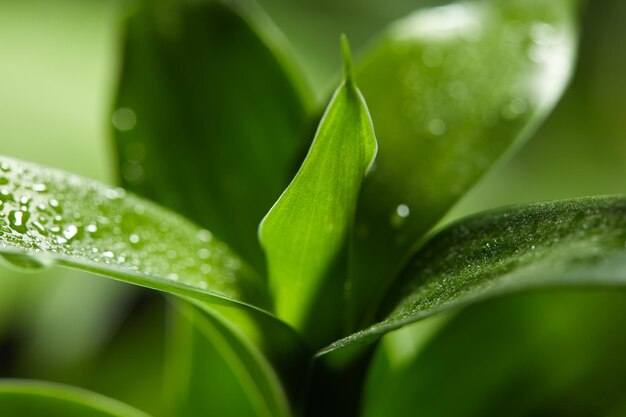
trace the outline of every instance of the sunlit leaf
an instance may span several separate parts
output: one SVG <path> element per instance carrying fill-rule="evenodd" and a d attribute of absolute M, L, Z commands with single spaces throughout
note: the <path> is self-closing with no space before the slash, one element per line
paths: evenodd
<path fill-rule="evenodd" d="M 370 108 L 380 147 L 375 170 L 365 181 L 359 203 L 352 268 L 356 321 L 363 310 L 376 306 L 388 285 L 420 239 L 446 212 L 511 146 L 525 140 L 559 98 L 571 72 L 576 42 L 574 23 L 578 0 L 543 1 L 537 0 L 484 1 L 478 0 L 422 10 L 394 24 L 365 56 L 358 68 L 357 75 Z"/>
<path fill-rule="evenodd" d="M 626 286 L 626 197 L 599 197 L 556 202 L 539 203 L 480 214 L 457 222 L 434 236 L 413 258 L 387 300 L 387 305 L 392 311 L 384 320 L 364 330 L 337 342 L 322 351 L 324 353 L 351 343 L 369 341 L 388 331 L 447 310 L 501 294 L 537 288 L 596 286 Z"/>
<path fill-rule="evenodd" d="M 256 237 L 257 225 L 288 184 L 296 164 L 295 158 L 305 142 L 302 130 L 308 117 L 309 97 L 285 50 L 282 38 L 269 20 L 256 8 L 236 2 L 215 0 L 175 0 L 163 2 L 140 1 L 127 21 L 125 48 L 115 111 L 112 116 L 122 177 L 127 188 L 175 210 L 207 228 L 241 255 L 261 273 L 264 269 L 264 259 Z"/>
<path fill-rule="evenodd" d="M 177 303 L 174 331 L 172 334 L 169 367 L 170 371 L 167 380 L 168 394 L 173 397 L 174 411 L 170 414 L 191 417 L 231 415 L 242 416 L 275 417 L 285 417 L 290 415 L 285 395 L 274 372 L 258 350 L 239 335 L 238 331 L 218 318 L 212 313 L 206 312 L 188 304 Z"/>
<path fill-rule="evenodd" d="M 148 415 L 127 405 L 101 395 L 73 387 L 50 383 L 24 380 L 0 380 L 0 415 L 15 417 L 31 417 L 35 416 L 62 417 L 148 417 Z"/>
<path fill-rule="evenodd" d="M 364 176 L 371 164 L 376 152 L 376 142 L 372 125 L 366 105 L 355 83 L 347 42 L 343 37 L 343 47 L 345 71 L 344 80 L 336 91 L 321 121 L 310 150 L 303 164 L 292 182 L 262 222 L 259 231 L 260 240 L 268 259 L 270 286 L 274 295 L 277 315 L 297 328 L 312 332 L 323 331 L 323 327 L 335 326 L 338 321 L 335 314 L 338 310 L 332 299 L 341 301 L 344 272 L 334 279 L 330 276 L 346 246 L 347 237 L 352 227 L 357 196 Z M 329 321 L 320 320 L 320 314 L 330 311 Z"/>
<path fill-rule="evenodd" d="M 429 319 L 390 333 L 383 338 L 371 367 L 361 409 L 363 417 L 388 416 L 402 417 L 425 415 L 430 417 L 537 416 L 619 416 L 623 415 L 626 386 L 623 376 L 626 371 L 626 361 L 623 354 L 626 348 L 626 335 L 623 331 L 623 323 L 626 318 L 626 292 L 605 289 L 592 291 L 551 291 L 497 299 L 470 307 L 455 317 L 420 349 L 400 358 L 396 351 L 407 349 L 399 340 L 390 340 L 398 333 L 412 333 Z"/>
<path fill-rule="evenodd" d="M 245 264 L 209 232 L 196 226 L 183 218 L 150 202 L 128 194 L 124 190 L 107 186 L 63 172 L 5 158 L 0 158 L 0 253 L 9 263 L 22 268 L 40 268 L 52 263 L 95 273 L 142 286 L 207 301 L 223 303 L 251 303 L 257 306 L 267 306 L 267 300 L 262 284 Z"/>

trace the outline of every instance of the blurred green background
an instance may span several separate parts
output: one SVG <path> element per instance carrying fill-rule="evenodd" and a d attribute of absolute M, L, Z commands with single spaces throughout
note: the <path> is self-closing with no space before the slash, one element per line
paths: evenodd
<path fill-rule="evenodd" d="M 111 0 L 1 0 L 0 5 L 0 154 L 45 164 L 111 183 L 115 181 L 110 134 L 110 108 L 116 81 L 120 34 L 119 2 Z M 122 399 L 148 398 L 154 386 L 129 381 L 125 389 L 116 388 L 116 380 L 133 372 L 104 366 L 123 359 L 124 367 L 158 364 L 163 350 L 157 347 L 137 363 L 133 361 L 143 342 L 164 337 L 164 303 L 158 295 L 106 280 L 67 270 L 54 270 L 26 275 L 2 268 L 0 275 L 0 376 L 28 376 L 52 379 L 88 386 Z M 626 3 L 622 0 L 588 1 L 582 21 L 583 28 L 577 68 L 569 88 L 553 113 L 525 146 L 497 166 L 448 216 L 446 220 L 499 205 L 531 201 L 626 192 Z M 386 24 L 419 7 L 445 2 L 397 0 L 259 0 L 263 8 L 284 32 L 302 69 L 307 75 L 321 104 L 339 78 L 340 60 L 338 49 L 339 33 L 348 33 L 356 57 Z M 577 303 L 555 297 L 552 306 L 566 309 Z M 584 302 L 598 307 L 607 301 L 596 293 Z M 614 328 L 626 314 L 615 308 Z M 626 303 L 626 297 L 612 295 L 611 303 Z M 504 308 L 495 304 L 492 309 Z"/>

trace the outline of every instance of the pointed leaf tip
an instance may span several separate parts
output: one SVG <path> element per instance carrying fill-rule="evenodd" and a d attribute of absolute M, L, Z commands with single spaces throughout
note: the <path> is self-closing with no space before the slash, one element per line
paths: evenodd
<path fill-rule="evenodd" d="M 348 40 L 346 35 L 342 33 L 341 38 L 341 45 L 343 62 L 344 72 L 344 81 L 348 84 L 355 85 L 355 80 L 353 68 L 351 52 Z"/>

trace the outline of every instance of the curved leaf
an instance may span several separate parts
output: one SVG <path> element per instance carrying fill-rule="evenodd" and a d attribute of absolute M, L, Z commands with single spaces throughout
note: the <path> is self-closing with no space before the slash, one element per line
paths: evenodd
<path fill-rule="evenodd" d="M 358 206 L 355 248 L 351 277 L 354 291 L 356 322 L 364 309 L 377 307 L 386 288 L 415 248 L 415 244 L 445 213 L 511 146 L 525 139 L 552 107 L 562 92 L 571 72 L 576 40 L 574 22 L 577 0 L 542 1 L 536 0 L 483 1 L 478 0 L 422 10 L 394 24 L 382 39 L 366 54 L 357 72 L 364 95 L 368 101 L 380 144 L 376 167 L 364 183 Z"/>
<path fill-rule="evenodd" d="M 364 176 L 376 154 L 376 140 L 366 104 L 355 83 L 347 42 L 345 36 L 342 43 L 345 63 L 344 81 L 336 91 L 321 121 L 308 155 L 294 179 L 261 223 L 259 230 L 259 237 L 268 260 L 270 287 L 275 297 L 277 315 L 298 329 L 309 327 L 306 331 L 319 332 L 323 326 L 338 322 L 334 316 L 339 305 L 331 300 L 340 296 L 343 288 L 343 273 L 336 282 L 329 283 L 331 275 L 345 246 L 347 237 L 352 227 L 357 196 Z M 331 311 L 333 316 L 329 322 L 320 325 L 319 310 Z M 321 309 L 313 308 L 320 300 L 325 304 Z M 323 288 L 330 284 L 334 289 Z M 306 322 L 314 319 L 315 323 Z"/>
<path fill-rule="evenodd" d="M 172 336 L 172 349 L 170 353 L 170 377 L 167 381 L 168 385 L 168 392 L 174 396 L 175 411 L 170 415 L 192 416 L 225 415 L 271 417 L 285 417 L 291 415 L 282 387 L 272 369 L 260 352 L 233 329 L 211 312 L 202 311 L 197 307 L 180 302 L 176 304 L 175 331 Z"/>
<path fill-rule="evenodd" d="M 484 213 L 459 221 L 436 235 L 414 256 L 387 300 L 387 306 L 392 306 L 392 312 L 382 321 L 369 328 L 339 341 L 322 350 L 321 354 L 349 344 L 367 342 L 386 332 L 444 311 L 497 295 L 536 288 L 567 286 L 626 286 L 626 197 L 597 197 L 591 198 L 534 204 Z"/>
<path fill-rule="evenodd" d="M 281 36 L 260 11 L 233 1 L 209 0 L 171 0 L 167 1 L 140 1 L 127 21 L 124 56 L 113 122 L 122 178 L 125 187 L 177 211 L 212 231 L 219 238 L 245 257 L 259 273 L 264 272 L 264 259 L 256 237 L 257 225 L 288 184 L 298 155 L 305 143 L 302 130 L 307 122 L 311 101 L 286 53 Z"/>
<path fill-rule="evenodd" d="M 29 417 L 36 416 L 59 417 L 148 417 L 148 415 L 127 405 L 101 395 L 77 388 L 53 383 L 23 380 L 0 380 L 0 415 L 16 417 Z"/>
<path fill-rule="evenodd" d="M 0 253 L 12 264 L 28 268 L 41 267 L 51 262 L 95 273 L 142 286 L 210 302 L 250 304 L 256 306 L 267 306 L 267 295 L 261 282 L 241 260 L 206 230 L 201 229 L 183 218 L 150 202 L 125 193 L 122 189 L 110 187 L 60 171 L 1 157 L 0 163 Z"/>

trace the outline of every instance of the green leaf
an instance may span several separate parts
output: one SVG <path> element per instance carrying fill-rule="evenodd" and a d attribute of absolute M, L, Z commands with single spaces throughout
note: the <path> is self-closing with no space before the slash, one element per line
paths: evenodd
<path fill-rule="evenodd" d="M 362 60 L 357 72 L 364 95 L 368 101 L 380 146 L 375 169 L 364 183 L 359 202 L 351 278 L 355 301 L 355 325 L 366 308 L 376 308 L 387 287 L 413 252 L 418 241 L 446 212 L 513 145 L 521 144 L 551 109 L 563 90 L 572 68 L 576 41 L 574 19 L 578 0 L 542 1 L 538 0 L 482 1 L 478 0 L 422 10 L 394 24 Z"/>
<path fill-rule="evenodd" d="M 45 382 L 22 380 L 0 380 L 0 415 L 15 417 L 31 417 L 35 416 L 60 417 L 148 417 L 148 415 L 127 405 L 101 395 L 73 387 Z"/>
<path fill-rule="evenodd" d="M 386 305 L 392 307 L 392 311 L 383 321 L 337 342 L 322 350 L 321 355 L 348 344 L 369 341 L 386 332 L 439 313 L 490 297 L 524 290 L 557 287 L 606 286 L 626 286 L 626 197 L 597 197 L 565 201 L 539 203 L 479 214 L 456 223 L 437 234 L 415 255 L 388 297 Z"/>
<path fill-rule="evenodd" d="M 0 165 L 0 253 L 10 263 L 19 267 L 38 268 L 52 263 L 91 272 L 146 287 L 210 302 L 247 304 L 262 307 L 268 304 L 263 284 L 239 258 L 207 231 L 196 226 L 180 216 L 117 188 L 113 188 L 57 170 L 42 167 L 1 157 Z"/>
<path fill-rule="evenodd" d="M 172 0 L 168 1 L 141 1 L 128 19 L 121 75 L 114 112 L 112 117 L 122 179 L 125 187 L 177 211 L 208 229 L 241 255 L 260 273 L 265 272 L 264 258 L 256 237 L 258 224 L 288 184 L 294 172 L 297 157 L 305 145 L 303 128 L 308 120 L 310 98 L 291 62 L 281 36 L 261 11 L 237 2 L 214 0 Z"/>
<path fill-rule="evenodd" d="M 311 313 L 331 312 L 331 321 L 336 323 L 337 306 L 331 298 L 339 298 L 343 288 L 343 273 L 334 277 L 330 276 L 346 246 L 347 237 L 352 227 L 357 196 L 364 176 L 376 154 L 376 140 L 366 104 L 354 81 L 347 42 L 344 36 L 342 45 L 345 63 L 344 80 L 336 91 L 322 119 L 306 159 L 292 182 L 264 219 L 259 228 L 260 241 L 267 255 L 271 290 L 275 296 L 276 315 L 299 329 L 316 331 L 332 322 L 319 324 L 320 316 L 313 317 Z M 333 290 L 324 287 L 331 284 Z"/>
<path fill-rule="evenodd" d="M 170 374 L 167 379 L 168 387 L 167 391 L 173 398 L 175 411 L 168 414 L 192 417 L 194 416 L 225 415 L 269 417 L 286 417 L 291 415 L 285 396 L 280 383 L 269 364 L 257 349 L 238 333 L 236 329 L 210 311 L 204 311 L 192 305 L 180 302 L 175 304 L 174 331 L 172 336 L 169 366 Z"/>
<path fill-rule="evenodd" d="M 626 361 L 623 354 L 626 348 L 626 334 L 622 331 L 626 315 L 626 292 L 605 289 L 592 291 L 552 291 L 505 297 L 472 306 L 456 316 L 418 351 L 400 361 L 395 350 L 407 349 L 400 340 L 391 342 L 400 333 L 412 333 L 431 319 L 389 333 L 384 337 L 372 362 L 361 409 L 364 417 L 389 416 L 399 417 L 421 415 L 432 417 L 508 416 L 595 416 L 624 415 L 615 411 L 624 407 Z M 455 401 L 443 401 L 446 397 Z"/>

